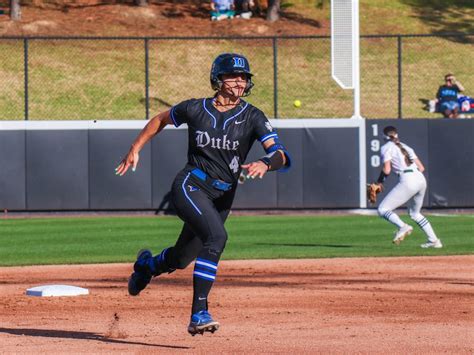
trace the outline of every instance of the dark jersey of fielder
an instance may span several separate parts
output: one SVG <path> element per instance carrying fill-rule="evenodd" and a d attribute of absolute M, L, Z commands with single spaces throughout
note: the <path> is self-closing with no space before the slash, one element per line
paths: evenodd
<path fill-rule="evenodd" d="M 253 144 L 257 140 L 263 143 L 269 139 L 278 137 L 264 113 L 252 105 L 242 100 L 236 107 L 225 112 L 218 111 L 213 104 L 213 98 L 186 100 L 172 107 L 169 113 L 176 128 L 185 123 L 188 127 L 188 163 L 202 170 L 212 178 L 222 180 L 229 183 L 235 183 L 240 175 L 241 168 Z"/>

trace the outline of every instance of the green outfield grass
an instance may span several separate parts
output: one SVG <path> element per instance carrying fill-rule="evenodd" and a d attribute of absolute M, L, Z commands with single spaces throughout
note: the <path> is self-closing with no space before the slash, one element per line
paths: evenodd
<path fill-rule="evenodd" d="M 442 238 L 445 248 L 425 250 L 418 247 L 425 239 L 424 234 L 417 228 L 399 247 L 390 243 L 394 227 L 380 218 L 372 216 L 231 216 L 227 223 L 229 239 L 223 258 L 228 259 L 320 258 L 339 257 L 446 255 L 474 254 L 474 216 L 460 216 L 448 217 L 430 216 L 429 218 L 438 235 Z M 8 219 L 0 220 L 0 266 L 25 265 L 130 262 L 134 260 L 137 250 L 144 247 L 150 248 L 155 253 L 174 243 L 180 231 L 181 223 L 177 217 L 96 217 L 92 218 L 50 218 Z"/>

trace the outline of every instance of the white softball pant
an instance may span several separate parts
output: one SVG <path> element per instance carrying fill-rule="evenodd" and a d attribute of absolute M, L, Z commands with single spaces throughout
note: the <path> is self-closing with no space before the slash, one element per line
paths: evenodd
<path fill-rule="evenodd" d="M 423 216 L 420 214 L 427 185 L 426 180 L 423 174 L 416 169 L 412 172 L 401 173 L 398 184 L 389 192 L 379 205 L 378 209 L 379 215 L 383 215 L 389 211 L 392 211 L 406 203 L 409 215 L 414 221 L 418 220 Z"/>

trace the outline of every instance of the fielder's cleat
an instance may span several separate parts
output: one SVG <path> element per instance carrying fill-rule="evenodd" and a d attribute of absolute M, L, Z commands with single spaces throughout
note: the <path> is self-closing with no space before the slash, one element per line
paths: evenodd
<path fill-rule="evenodd" d="M 421 248 L 436 248 L 438 249 L 444 247 L 439 239 L 434 242 L 427 241 L 429 242 L 420 245 Z"/>
<path fill-rule="evenodd" d="M 203 335 L 205 331 L 213 333 L 219 329 L 219 323 L 213 320 L 210 314 L 205 310 L 199 312 L 192 315 L 190 323 L 188 327 L 188 333 L 193 336 L 197 334 Z"/>
<path fill-rule="evenodd" d="M 414 228 L 407 224 L 406 224 L 398 230 L 393 240 L 393 243 L 397 245 L 399 245 L 408 235 L 412 233 L 413 229 Z"/>
<path fill-rule="evenodd" d="M 152 278 L 152 275 L 146 266 L 147 260 L 152 257 L 151 251 L 147 249 L 143 249 L 138 252 L 136 261 L 134 264 L 134 271 L 131 275 L 128 282 L 128 290 L 129 294 L 133 296 L 137 296 L 150 282 Z"/>

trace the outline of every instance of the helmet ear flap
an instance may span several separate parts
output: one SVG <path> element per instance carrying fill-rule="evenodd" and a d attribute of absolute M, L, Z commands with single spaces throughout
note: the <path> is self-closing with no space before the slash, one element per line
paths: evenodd
<path fill-rule="evenodd" d="M 211 84 L 211 88 L 216 91 L 220 90 L 220 87 L 221 89 L 223 83 L 219 76 L 213 75 L 211 73 L 211 81 L 210 79 Z"/>
<path fill-rule="evenodd" d="M 223 82 L 219 76 L 215 76 L 211 77 L 211 88 L 216 91 L 218 91 L 222 88 Z"/>
<path fill-rule="evenodd" d="M 251 78 L 251 76 L 247 76 L 247 83 L 244 92 L 245 96 L 251 95 L 250 94 L 252 87 L 253 89 L 254 84 Z"/>
<path fill-rule="evenodd" d="M 217 90 L 220 90 L 222 88 L 223 84 L 223 81 L 222 80 L 218 75 L 217 80 Z"/>

